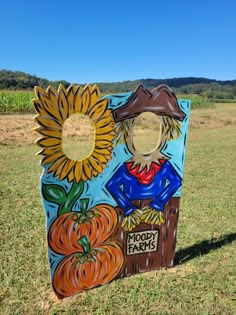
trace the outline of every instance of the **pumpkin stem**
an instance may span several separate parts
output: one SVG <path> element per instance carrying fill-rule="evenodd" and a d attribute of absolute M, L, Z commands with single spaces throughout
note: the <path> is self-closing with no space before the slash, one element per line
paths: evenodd
<path fill-rule="evenodd" d="M 96 262 L 96 258 L 95 257 L 97 254 L 98 253 L 98 249 L 91 249 L 90 244 L 90 242 L 87 236 L 83 235 L 78 241 L 78 243 L 82 246 L 83 250 L 83 253 L 79 253 L 75 255 L 74 254 L 74 258 L 78 259 L 77 264 L 76 262 L 75 269 L 78 263 L 79 264 L 88 263 L 92 261 Z"/>
<path fill-rule="evenodd" d="M 80 199 L 80 205 L 81 213 L 85 214 L 87 211 L 89 202 L 89 198 L 82 198 L 84 199 Z"/>
<path fill-rule="evenodd" d="M 80 245 L 81 245 L 85 254 L 89 254 L 90 252 L 90 243 L 88 237 L 86 237 L 85 235 L 81 237 L 78 241 Z"/>

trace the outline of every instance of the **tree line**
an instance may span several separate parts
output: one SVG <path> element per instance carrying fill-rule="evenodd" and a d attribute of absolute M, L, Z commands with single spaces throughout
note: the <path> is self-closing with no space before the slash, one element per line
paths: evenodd
<path fill-rule="evenodd" d="M 199 95 L 211 99 L 236 99 L 236 80 L 229 80 L 221 81 L 212 79 L 197 77 L 185 77 L 183 78 L 159 79 L 144 79 L 128 81 L 105 83 L 93 82 L 99 85 L 98 86 L 103 94 L 107 94 L 124 93 L 132 91 L 136 88 L 138 84 L 142 84 L 145 87 L 151 90 L 161 84 L 166 84 L 171 87 L 176 94 L 184 94 Z M 52 81 L 19 71 L 13 71 L 2 69 L 4 70 L 0 70 L 0 90 L 32 90 L 37 85 L 45 89 L 46 89 L 49 84 L 58 89 L 59 84 L 63 84 L 67 88 L 71 83 L 64 80 Z M 77 82 L 73 84 L 82 84 Z"/>

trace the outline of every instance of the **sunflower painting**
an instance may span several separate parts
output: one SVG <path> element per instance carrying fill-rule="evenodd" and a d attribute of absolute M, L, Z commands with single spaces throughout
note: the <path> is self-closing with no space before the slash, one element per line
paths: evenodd
<path fill-rule="evenodd" d="M 111 111 L 107 109 L 107 99 L 100 99 L 100 93 L 98 87 L 87 85 L 84 89 L 80 86 L 75 86 L 71 85 L 67 90 L 61 85 L 57 91 L 50 85 L 46 91 L 37 86 L 35 90 L 37 98 L 33 100 L 34 107 L 38 114 L 34 119 L 39 126 L 34 130 L 42 136 L 35 143 L 43 149 L 38 153 L 44 156 L 41 162 L 42 165 L 51 164 L 47 172 L 52 174 L 62 180 L 66 178 L 69 182 L 74 181 L 78 182 L 81 180 L 85 181 L 91 179 L 101 173 L 106 166 L 107 162 L 111 159 L 113 146 L 113 140 L 115 135 L 113 117 L 112 119 Z M 90 118 L 95 128 L 95 138 L 94 149 L 89 156 L 82 160 L 72 160 L 65 155 L 62 149 L 62 139 L 63 125 L 68 118 L 74 114 L 82 114 Z"/>
<path fill-rule="evenodd" d="M 37 126 L 35 130 L 40 136 L 35 143 L 42 149 L 37 153 L 43 156 L 41 162 L 43 171 L 40 181 L 40 189 L 44 207 L 47 226 L 48 256 L 50 268 L 52 287 L 58 297 L 63 298 L 128 275 L 163 267 L 172 267 L 174 260 L 177 228 L 185 155 L 190 108 L 190 100 L 178 100 L 173 92 L 165 85 L 161 85 L 151 91 L 140 85 L 133 92 L 102 96 L 97 86 L 70 85 L 67 89 L 61 84 L 57 90 L 50 86 L 45 90 L 39 87 L 35 87 L 36 97 L 33 102 L 37 115 L 34 119 Z M 67 153 L 63 144 L 66 123 L 76 113 L 88 118 L 93 127 L 94 135 L 91 150 L 83 157 L 73 158 Z M 145 112 L 155 114 L 160 124 L 160 136 L 152 152 L 140 152 L 136 149 L 134 139 L 134 127 L 135 119 Z M 156 127 L 150 122 L 150 132 Z M 78 140 L 86 141 L 82 134 Z"/>

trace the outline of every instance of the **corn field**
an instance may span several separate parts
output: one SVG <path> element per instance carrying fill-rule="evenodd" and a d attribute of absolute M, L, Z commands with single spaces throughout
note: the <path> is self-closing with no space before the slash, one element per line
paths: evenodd
<path fill-rule="evenodd" d="M 211 108 L 214 107 L 214 102 L 206 97 L 204 97 L 196 95 L 178 95 L 176 96 L 180 99 L 187 99 L 191 100 L 191 109 L 207 108 Z"/>
<path fill-rule="evenodd" d="M 32 103 L 32 99 L 35 98 L 34 93 L 31 91 L 0 91 L 0 114 L 15 113 L 30 113 L 34 112 L 34 109 Z"/>
<path fill-rule="evenodd" d="M 36 97 L 33 91 L 11 91 L 3 90 L 5 91 L 0 91 L 0 114 L 21 113 L 34 113 L 34 109 L 32 103 L 32 99 Z M 192 109 L 214 107 L 214 103 L 206 98 L 200 96 L 190 95 L 178 95 L 178 98 L 185 99 L 190 99 L 192 102 Z"/>

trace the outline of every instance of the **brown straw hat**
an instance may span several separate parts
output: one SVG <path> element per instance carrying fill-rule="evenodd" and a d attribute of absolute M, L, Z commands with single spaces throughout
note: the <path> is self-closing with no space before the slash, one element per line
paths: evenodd
<path fill-rule="evenodd" d="M 160 85 L 151 91 L 145 88 L 141 85 L 138 85 L 136 89 L 128 99 L 126 103 L 121 107 L 113 111 L 113 115 L 115 122 L 119 122 L 128 119 L 133 118 L 144 112 L 151 112 L 157 114 L 157 115 L 168 116 L 181 121 L 185 118 L 185 115 L 180 108 L 177 101 L 175 94 L 171 91 L 167 85 Z"/>

